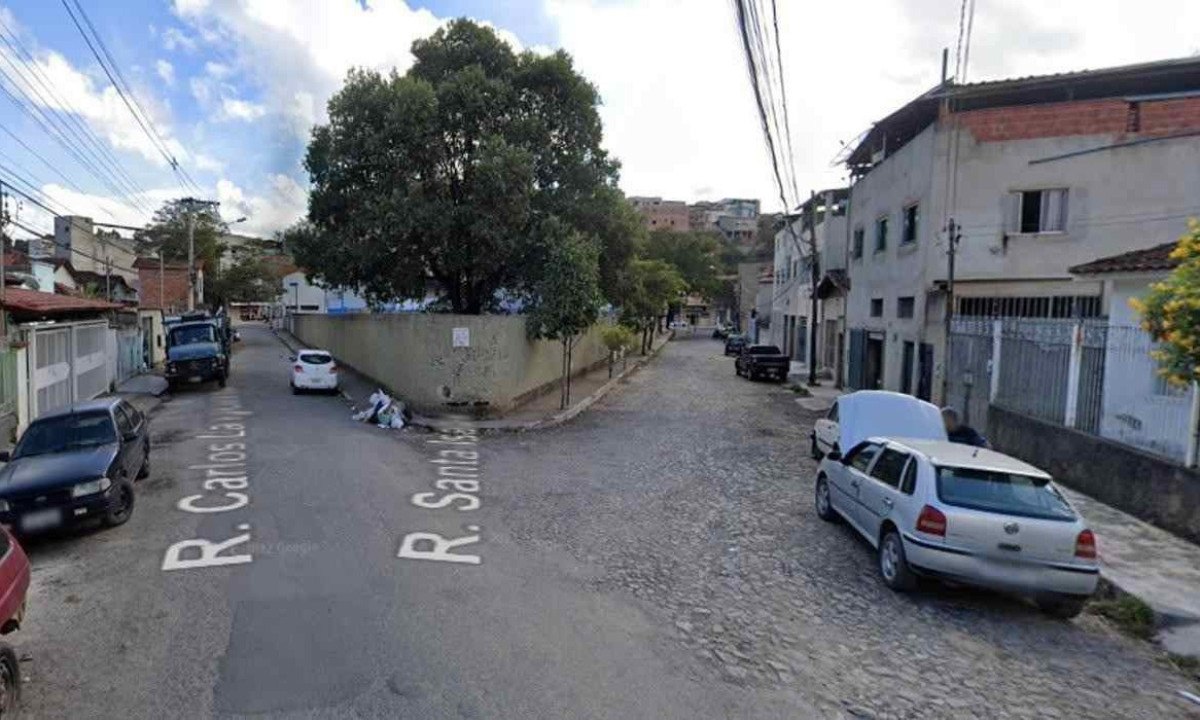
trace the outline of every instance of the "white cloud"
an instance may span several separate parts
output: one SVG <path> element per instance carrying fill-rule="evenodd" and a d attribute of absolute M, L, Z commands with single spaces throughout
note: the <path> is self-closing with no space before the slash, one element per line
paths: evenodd
<path fill-rule="evenodd" d="M 266 114 L 266 109 L 263 105 L 235 98 L 222 98 L 220 118 L 227 120 L 235 120 L 249 122 L 259 119 Z"/>
<path fill-rule="evenodd" d="M 250 194 L 228 179 L 220 179 L 217 184 L 217 198 L 221 204 L 221 214 L 228 222 L 246 216 L 246 221 L 237 225 L 239 232 L 266 237 L 290 225 L 303 216 L 307 206 L 307 189 L 286 175 L 276 174 L 266 177 L 269 194 L 259 195 Z"/>
<path fill-rule="evenodd" d="M 168 27 L 161 35 L 163 47 L 169 51 L 174 51 L 180 49 L 187 51 L 192 51 L 196 49 L 197 43 L 195 39 L 174 27 Z"/>
<path fill-rule="evenodd" d="M 158 59 L 155 66 L 157 75 L 169 86 L 174 85 L 175 79 L 175 74 L 173 65 L 169 62 L 163 59 Z"/>
<path fill-rule="evenodd" d="M 215 38 L 222 48 L 232 48 L 235 69 L 263 88 L 262 102 L 268 114 L 276 115 L 301 138 L 306 138 L 313 123 L 323 121 L 326 100 L 340 87 L 348 70 L 354 66 L 405 72 L 412 62 L 410 47 L 414 39 L 427 36 L 446 22 L 424 9 L 413 9 L 399 0 L 361 5 L 351 0 L 298 0 L 288 3 L 253 0 L 235 3 L 194 0 L 175 0 L 174 13 L 204 37 Z M 515 42 L 515 36 L 505 31 L 502 35 Z"/>
<path fill-rule="evenodd" d="M 191 91 L 193 96 L 202 106 L 206 106 L 211 100 L 214 93 L 213 83 L 206 78 L 198 77 L 192 77 L 189 83 Z"/>
<path fill-rule="evenodd" d="M 205 73 L 209 76 L 219 80 L 229 77 L 232 73 L 232 69 L 229 65 L 218 62 L 210 61 L 205 63 Z"/>
<path fill-rule="evenodd" d="M 224 168 L 224 163 L 216 159 L 202 153 L 195 153 L 192 159 L 192 163 L 195 168 L 200 171 L 217 172 L 221 172 Z"/>
<path fill-rule="evenodd" d="M 651 194 L 691 200 L 706 196 L 755 196 L 774 209 L 779 203 L 731 6 L 726 3 L 684 3 L 679 0 L 545 0 L 545 9 L 557 27 L 561 46 L 574 56 L 581 72 L 596 84 L 605 102 L 602 109 L 607 147 L 623 162 L 622 187 L 631 194 Z M 849 140 L 939 80 L 941 47 L 954 48 L 958 27 L 958 4 L 937 0 L 845 0 L 835 3 L 778 3 L 795 160 L 800 194 L 843 182 L 843 169 L 829 167 L 842 142 Z M 968 78 L 975 80 L 1059 72 L 1188 55 L 1196 49 L 1194 28 L 1200 23 L 1200 4 L 1163 0 L 1073 0 L 1051 4 L 1038 0 L 996 0 L 978 5 Z"/>

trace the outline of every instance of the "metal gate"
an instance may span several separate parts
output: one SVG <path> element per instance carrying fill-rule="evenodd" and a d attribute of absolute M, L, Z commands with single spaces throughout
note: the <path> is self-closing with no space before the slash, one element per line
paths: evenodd
<path fill-rule="evenodd" d="M 947 368 L 947 391 L 946 404 L 958 410 L 962 415 L 963 423 L 971 425 L 982 432 L 986 432 L 987 414 L 991 382 L 993 339 L 992 324 L 991 320 L 958 318 L 953 323 Z"/>
<path fill-rule="evenodd" d="M 115 370 L 107 352 L 107 339 L 110 332 L 106 321 L 28 329 L 30 362 L 29 377 L 30 417 L 35 418 L 49 411 L 77 401 L 91 399 L 107 391 Z"/>
<path fill-rule="evenodd" d="M 137 328 L 124 328 L 116 332 L 116 382 L 119 383 L 138 374 L 142 368 L 144 350 L 141 330 Z"/>

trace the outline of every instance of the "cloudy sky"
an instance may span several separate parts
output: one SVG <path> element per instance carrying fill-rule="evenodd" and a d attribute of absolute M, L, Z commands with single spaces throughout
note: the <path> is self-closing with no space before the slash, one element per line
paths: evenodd
<path fill-rule="evenodd" d="M 621 186 L 628 193 L 691 200 L 759 196 L 770 209 L 779 208 L 729 0 L 213 0 L 78 0 L 159 136 L 152 141 L 133 118 L 59 1 L 11 0 L 1 7 L 0 92 L 0 178 L 38 187 L 57 209 L 140 226 L 151 208 L 183 192 L 159 147 L 166 148 L 229 220 L 245 216 L 241 230 L 266 236 L 304 213 L 307 180 L 300 162 L 310 128 L 325 117 L 325 104 L 351 66 L 407 69 L 410 44 L 452 17 L 467 16 L 492 24 L 517 48 L 565 48 L 601 93 L 607 146 L 623 163 Z M 843 0 L 831 3 L 779 0 L 779 17 L 797 173 L 802 193 L 841 182 L 842 172 L 830 163 L 841 146 L 939 78 L 941 48 L 956 43 L 960 0 Z M 968 79 L 977 80 L 1075 70 L 1200 53 L 1200 3 L 1179 0 L 978 0 Z M 25 202 L 18 218 L 35 229 L 49 229 L 48 214 Z"/>

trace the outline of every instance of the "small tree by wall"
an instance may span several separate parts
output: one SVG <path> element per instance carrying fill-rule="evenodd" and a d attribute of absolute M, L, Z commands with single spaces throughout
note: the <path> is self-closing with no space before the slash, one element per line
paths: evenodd
<path fill-rule="evenodd" d="M 639 260 L 631 261 L 625 305 L 622 314 L 622 323 L 641 333 L 641 354 L 648 352 L 653 334 L 659 320 L 665 313 L 669 302 L 676 300 L 686 285 L 675 267 L 662 260 Z"/>
<path fill-rule="evenodd" d="M 1178 385 L 1188 385 L 1200 380 L 1200 220 L 1193 219 L 1189 224 L 1189 229 L 1169 256 L 1179 264 L 1164 281 L 1151 285 L 1150 293 L 1143 299 L 1132 299 L 1129 304 L 1142 316 L 1142 327 L 1161 345 L 1153 354 L 1160 364 L 1160 373 L 1171 382 Z"/>
<path fill-rule="evenodd" d="M 608 351 L 608 377 L 612 379 L 614 363 L 618 353 L 623 355 L 637 345 L 637 340 L 633 332 L 628 328 L 622 325 L 615 325 L 603 328 L 602 339 Z"/>
<path fill-rule="evenodd" d="M 595 322 L 602 299 L 599 287 L 598 250 L 595 244 L 557 221 L 551 220 L 544 223 L 543 232 L 548 241 L 547 258 L 549 272 L 536 284 L 529 326 L 537 337 L 559 340 L 562 344 L 562 366 L 560 407 L 565 409 L 570 401 L 571 350 L 578 336 Z"/>

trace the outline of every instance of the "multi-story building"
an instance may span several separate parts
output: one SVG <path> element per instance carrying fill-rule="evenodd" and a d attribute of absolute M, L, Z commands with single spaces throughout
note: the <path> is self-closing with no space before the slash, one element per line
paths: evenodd
<path fill-rule="evenodd" d="M 139 275 L 133 264 L 137 259 L 133 241 L 123 238 L 114 231 L 97 230 L 91 218 L 80 216 L 56 216 L 54 222 L 53 257 L 70 262 L 76 270 L 104 274 L 120 275 L 129 284 L 134 283 Z"/>
<path fill-rule="evenodd" d="M 947 309 L 958 315 L 994 317 L 1084 317 L 1102 314 L 1102 282 L 1071 277 L 1069 268 L 1102 256 L 1155 246 L 1179 238 L 1189 216 L 1200 212 L 1200 57 L 1099 70 L 962 85 L 946 83 L 922 95 L 877 123 L 846 159 L 853 178 L 848 218 L 850 228 L 847 371 L 850 387 L 892 389 L 941 400 L 954 380 L 943 371 Z M 951 292 L 948 248 L 954 239 L 954 284 Z"/>
<path fill-rule="evenodd" d="M 644 197 L 634 196 L 627 199 L 643 217 L 649 230 L 666 230 L 676 232 L 684 232 L 691 229 L 688 205 L 682 201 L 664 200 L 660 197 Z"/>
<path fill-rule="evenodd" d="M 692 231 L 719 232 L 728 241 L 746 247 L 752 245 L 757 234 L 760 205 L 760 200 L 728 198 L 713 202 L 703 201 L 689 206 L 689 226 Z"/>
<path fill-rule="evenodd" d="M 815 356 L 818 373 L 841 382 L 840 364 L 844 354 L 843 339 L 845 317 L 844 284 L 846 262 L 847 232 L 846 216 L 848 188 L 823 190 L 786 217 L 784 227 L 776 233 L 774 248 L 774 288 L 772 296 L 772 339 L 796 362 L 807 368 L 813 354 L 811 336 L 814 293 L 817 306 L 817 338 Z M 810 248 L 816 240 L 818 278 L 814 289 Z M 809 226 L 815 220 L 812 234 Z"/>

